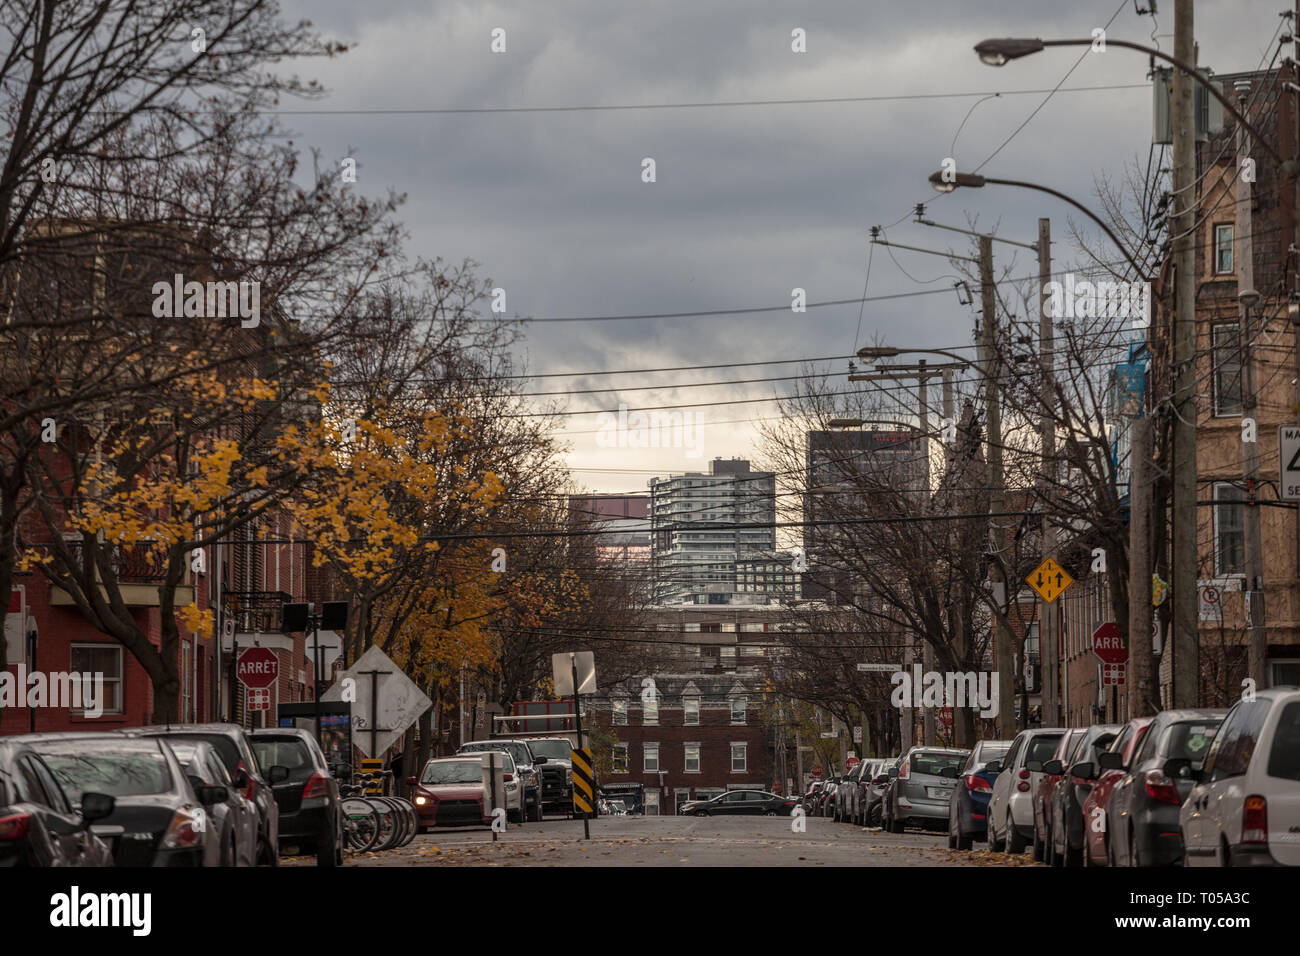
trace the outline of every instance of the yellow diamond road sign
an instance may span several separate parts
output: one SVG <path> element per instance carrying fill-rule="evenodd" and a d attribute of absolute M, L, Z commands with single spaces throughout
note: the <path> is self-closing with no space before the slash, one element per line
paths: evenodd
<path fill-rule="evenodd" d="M 1039 567 L 1026 578 L 1026 582 L 1047 602 L 1051 603 L 1073 583 L 1073 578 L 1058 564 L 1053 559 L 1049 558 L 1042 562 Z"/>

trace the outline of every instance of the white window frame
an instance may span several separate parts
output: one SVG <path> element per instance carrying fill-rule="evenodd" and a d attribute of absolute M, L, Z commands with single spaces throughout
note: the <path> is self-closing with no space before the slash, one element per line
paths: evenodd
<path fill-rule="evenodd" d="M 659 705 L 658 700 L 642 700 L 642 721 L 644 726 L 657 726 L 659 723 Z"/>
<path fill-rule="evenodd" d="M 612 750 L 611 764 L 612 766 L 611 772 L 614 774 L 626 774 L 630 772 L 630 768 L 628 764 L 629 758 L 629 743 L 614 743 Z M 620 755 L 621 757 L 621 769 L 620 766 Z"/>
<path fill-rule="evenodd" d="M 648 773 L 658 773 L 661 767 L 660 758 L 660 745 L 656 742 L 647 742 L 643 744 L 643 772 Z M 650 765 L 651 752 L 653 755 L 654 766 Z"/>
<path fill-rule="evenodd" d="M 69 672 L 75 669 L 72 663 L 72 656 L 78 649 L 91 649 L 96 651 L 113 653 L 117 658 L 118 664 L 117 670 L 118 676 L 114 678 L 103 677 L 104 698 L 101 702 L 104 714 L 120 715 L 125 711 L 125 692 L 124 673 L 125 663 L 124 652 L 125 648 L 121 645 L 101 642 L 73 642 L 69 647 Z M 71 710 L 70 714 L 76 716 L 85 716 L 85 710 Z M 107 702 L 116 696 L 117 707 L 108 707 Z M 116 685 L 117 691 L 115 695 L 109 692 L 110 685 Z"/>
<path fill-rule="evenodd" d="M 747 753 L 747 742 L 736 742 L 732 741 L 730 746 L 731 750 L 730 764 L 732 774 L 748 774 Z M 738 769 L 736 765 L 738 749 L 739 747 L 739 752 L 741 767 Z"/>
<path fill-rule="evenodd" d="M 694 726 L 700 724 L 700 715 L 701 701 L 699 696 L 688 696 L 683 698 L 683 724 L 686 726 Z"/>
<path fill-rule="evenodd" d="M 611 726 L 626 726 L 628 723 L 628 701 L 624 699 L 615 699 L 611 701 Z"/>
<path fill-rule="evenodd" d="M 730 723 L 733 725 L 743 725 L 747 723 L 748 703 L 748 697 L 735 697 L 730 700 Z M 738 714 L 737 709 L 737 705 L 739 705 L 739 719 L 737 719 Z"/>
<path fill-rule="evenodd" d="M 701 773 L 702 757 L 702 745 L 698 742 L 687 742 L 683 744 L 684 768 L 684 773 Z M 694 759 L 695 765 L 693 769 L 691 766 L 691 752 L 694 748 Z"/>
<path fill-rule="evenodd" d="M 1221 489 L 1231 489 L 1241 495 L 1241 500 L 1237 502 L 1241 519 L 1241 525 L 1237 530 L 1242 540 L 1242 568 L 1230 570 L 1224 568 L 1220 545 L 1221 539 L 1221 531 L 1220 522 L 1225 510 L 1217 504 L 1213 508 L 1213 544 L 1215 573 L 1216 577 L 1235 577 L 1244 575 L 1244 545 L 1245 493 L 1230 482 L 1215 482 L 1212 490 L 1213 500 L 1219 502 Z"/>

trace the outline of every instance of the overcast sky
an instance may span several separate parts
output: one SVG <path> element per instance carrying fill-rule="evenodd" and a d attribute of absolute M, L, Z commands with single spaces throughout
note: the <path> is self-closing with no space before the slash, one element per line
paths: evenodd
<path fill-rule="evenodd" d="M 981 39 L 1000 36 L 1084 37 L 1113 19 L 1108 35 L 1172 48 L 1173 3 L 1160 1 L 1158 18 L 1136 15 L 1133 0 L 900 2 L 731 0 L 457 2 L 286 2 L 287 18 L 309 17 L 324 35 L 357 45 L 337 60 L 302 63 L 302 74 L 320 79 L 332 94 L 313 108 L 359 112 L 284 117 L 297 142 L 318 146 L 330 158 L 356 157 L 359 188 L 378 195 L 391 186 L 409 196 L 400 213 L 410 231 L 409 254 L 480 262 L 481 274 L 506 291 L 508 314 L 537 317 L 600 316 L 783 306 L 800 286 L 810 302 L 859 298 L 865 284 L 869 226 L 892 224 L 890 240 L 935 248 L 962 248 L 962 238 L 909 223 L 912 204 L 926 200 L 934 220 L 962 226 L 969 217 L 1007 237 L 1033 240 L 1038 216 L 1052 217 L 1057 261 L 1069 258 L 1066 207 L 1033 193 L 994 187 L 938 198 L 925 179 L 949 155 L 962 170 L 1043 182 L 1089 204 L 1097 176 L 1122 177 L 1126 163 L 1146 163 L 1152 134 L 1147 58 L 1129 50 L 1051 49 L 996 70 L 981 64 L 971 49 Z M 943 258 L 875 249 L 868 297 L 940 288 L 943 293 L 871 303 L 850 305 L 749 315 L 532 324 L 518 357 L 532 373 L 573 373 L 845 355 L 877 338 L 903 346 L 969 347 L 974 316 L 951 292 L 950 265 Z M 709 457 L 754 456 L 754 426 L 731 421 L 775 414 L 773 403 L 699 408 L 695 448 L 627 450 L 599 446 L 595 414 L 565 419 L 575 479 L 596 491 L 642 490 L 650 475 L 706 468 Z M 669 383 L 680 387 L 567 398 L 571 411 L 769 397 L 784 384 L 684 388 L 685 383 L 792 374 L 797 366 L 776 366 L 635 376 L 577 375 L 528 383 L 530 392 Z M 1273 55 L 1277 0 L 1226 0 L 1196 5 L 1200 63 L 1222 73 L 1253 69 Z M 848 103 L 523 113 L 385 114 L 382 110 L 630 105 L 867 96 L 911 98 Z M 1063 87 L 993 159 L 987 159 L 1069 73 Z M 1019 250 L 1016 275 L 1032 272 L 1032 252 Z M 807 53 L 791 52 L 793 29 L 805 30 Z M 657 182 L 641 181 L 645 157 L 655 159 Z M 493 29 L 505 29 L 505 53 L 491 52 Z M 1008 265 L 1011 247 L 999 246 L 999 265 Z M 1071 87 L 1134 86 L 1071 92 Z"/>

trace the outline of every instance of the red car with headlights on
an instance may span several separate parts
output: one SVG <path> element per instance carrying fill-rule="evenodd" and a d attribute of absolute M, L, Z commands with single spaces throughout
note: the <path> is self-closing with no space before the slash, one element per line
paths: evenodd
<path fill-rule="evenodd" d="M 433 826 L 490 826 L 492 822 L 491 800 L 486 791 L 484 766 L 478 755 L 429 759 L 414 786 L 410 796 L 418 818 L 420 833 Z"/>

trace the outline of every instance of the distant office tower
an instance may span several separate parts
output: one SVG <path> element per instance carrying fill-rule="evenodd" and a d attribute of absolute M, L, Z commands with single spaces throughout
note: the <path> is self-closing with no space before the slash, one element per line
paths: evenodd
<path fill-rule="evenodd" d="M 737 559 L 772 554 L 775 550 L 775 474 L 750 470 L 750 462 L 742 459 L 713 459 L 706 474 L 698 472 L 651 480 L 651 552 L 657 597 L 666 602 L 733 603 L 737 590 Z"/>
<path fill-rule="evenodd" d="M 808 431 L 807 436 L 803 547 L 808 568 L 802 578 L 802 594 L 805 599 L 844 603 L 853 599 L 859 577 L 853 569 L 855 549 L 847 545 L 845 536 L 854 534 L 865 518 L 888 517 L 900 507 L 899 492 L 914 492 L 913 506 L 923 504 L 928 496 L 928 475 L 925 440 L 908 430 L 874 431 L 866 430 Z"/>

